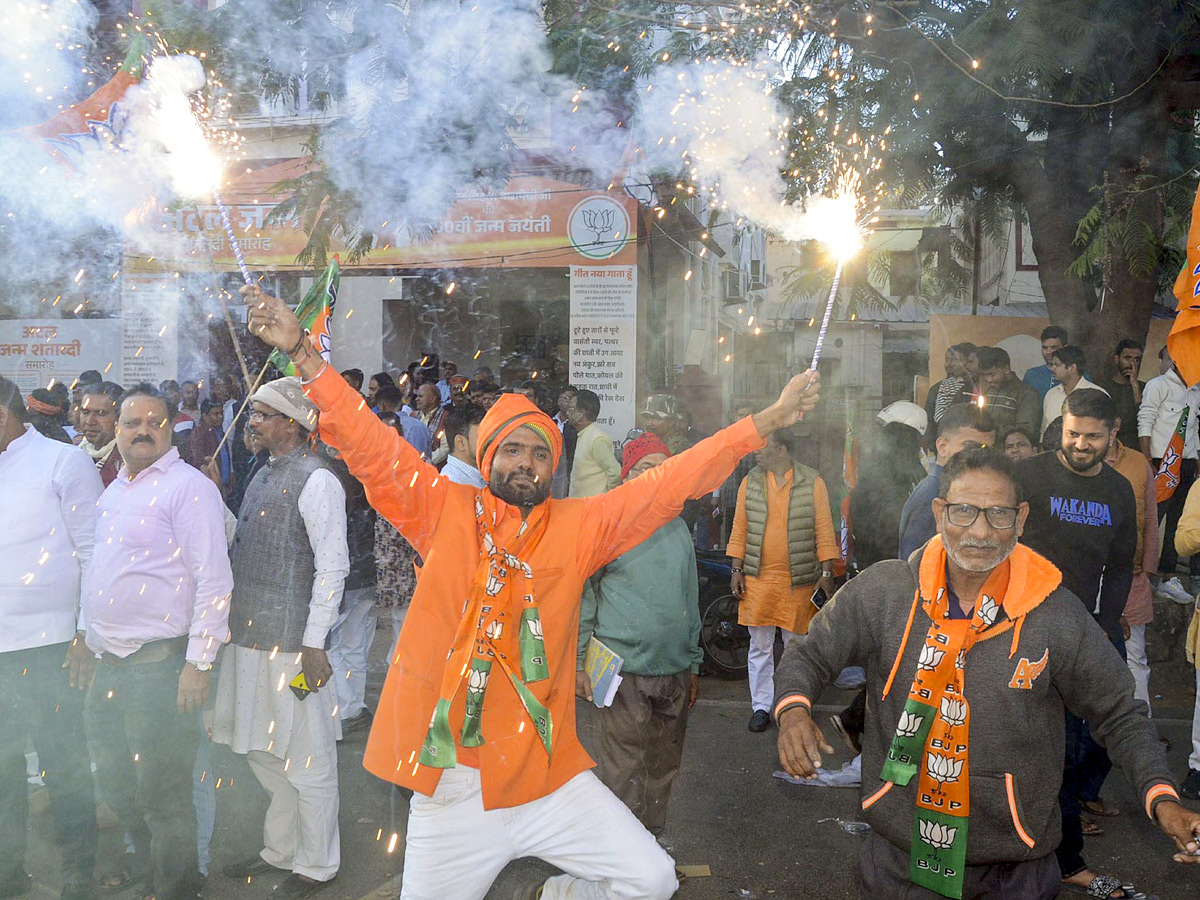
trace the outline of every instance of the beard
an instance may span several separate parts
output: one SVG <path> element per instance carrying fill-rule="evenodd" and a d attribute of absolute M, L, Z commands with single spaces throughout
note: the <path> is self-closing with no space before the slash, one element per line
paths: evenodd
<path fill-rule="evenodd" d="M 551 494 L 550 479 L 537 479 L 535 474 L 527 470 L 519 469 L 503 475 L 493 470 L 489 483 L 489 488 L 496 497 L 510 505 L 525 508 L 531 508 L 545 502 Z"/>
<path fill-rule="evenodd" d="M 947 534 L 943 532 L 943 545 L 950 560 L 961 569 L 972 572 L 988 572 L 1000 565 L 1012 552 L 1017 542 L 1016 528 L 1010 530 L 1008 538 L 1003 540 L 981 541 L 970 538 L 949 539 Z M 965 548 L 984 552 L 977 552 L 969 555 L 962 552 Z"/>
<path fill-rule="evenodd" d="M 1074 471 L 1082 473 L 1094 467 L 1106 457 L 1110 447 L 1107 443 L 1102 449 L 1092 452 L 1063 448 L 1062 453 L 1069 467 Z"/>

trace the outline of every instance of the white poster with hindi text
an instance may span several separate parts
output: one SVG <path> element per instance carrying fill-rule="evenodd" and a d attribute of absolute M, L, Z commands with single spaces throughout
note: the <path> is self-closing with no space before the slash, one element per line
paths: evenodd
<path fill-rule="evenodd" d="M 10 319 L 0 321 L 0 374 L 15 382 L 25 396 L 38 387 L 46 387 L 52 382 L 72 384 L 81 372 L 91 369 L 99 371 L 109 380 L 119 381 L 122 375 L 120 347 L 121 341 L 121 319 Z"/>
<path fill-rule="evenodd" d="M 179 280 L 169 275 L 124 275 L 122 282 L 122 367 L 126 388 L 141 382 L 148 382 L 156 386 L 164 380 L 179 378 Z"/>
<path fill-rule="evenodd" d="M 591 390 L 599 396 L 601 405 L 598 421 L 617 445 L 621 444 L 636 421 L 637 271 L 635 266 L 578 265 L 570 267 L 570 381 L 578 388 Z"/>

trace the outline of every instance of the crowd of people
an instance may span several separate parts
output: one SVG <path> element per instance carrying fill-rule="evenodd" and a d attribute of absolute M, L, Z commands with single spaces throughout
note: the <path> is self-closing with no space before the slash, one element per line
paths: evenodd
<path fill-rule="evenodd" d="M 26 750 L 34 750 L 52 801 L 66 900 L 129 884 L 159 900 L 197 897 L 208 874 L 215 807 L 208 771 L 212 741 L 242 755 L 269 798 L 259 852 L 222 869 L 230 878 L 275 878 L 280 900 L 298 900 L 324 889 L 340 871 L 338 742 L 366 731 L 365 767 L 381 779 L 411 790 L 401 900 L 481 899 L 509 860 L 536 855 L 563 870 L 520 897 L 665 898 L 679 888 L 675 867 L 660 838 L 700 675 L 696 503 L 728 509 L 731 586 L 749 637 L 749 730 L 761 734 L 777 723 L 780 762 L 795 777 L 814 777 L 829 747 L 811 712 L 825 686 L 862 686 L 853 705 L 833 721 L 856 751 L 870 836 L 862 852 L 860 897 L 1054 897 L 1064 885 L 1102 899 L 1147 897 L 1126 879 L 1095 874 L 1083 859 L 1083 838 L 1117 810 L 1100 796 L 1112 759 L 1129 775 L 1151 819 L 1176 841 L 1179 861 L 1200 861 L 1200 818 L 1177 801 L 1200 796 L 1200 713 L 1187 775 L 1177 786 L 1150 718 L 1146 634 L 1155 592 L 1183 604 L 1200 592 L 1200 493 L 1196 481 L 1196 399 L 1164 355 L 1161 377 L 1139 383 L 1142 345 L 1122 340 L 1109 377 L 1088 381 L 1084 354 L 1055 326 L 1042 332 L 1044 363 L 1018 378 L 1004 349 L 954 345 L 924 407 L 902 402 L 881 411 L 848 498 L 800 460 L 802 439 L 792 424 L 817 404 L 818 377 L 800 374 L 765 409 L 744 408 L 715 436 L 698 434 L 672 396 L 648 397 L 630 436 L 607 434 L 597 393 L 529 379 L 502 387 L 485 366 L 466 376 L 451 361 L 414 363 L 400 374 L 331 370 L 282 301 L 247 287 L 252 334 L 288 355 L 297 374 L 250 387 L 236 377 L 120 387 L 93 371 L 28 395 L 0 378 L 0 471 L 9 486 L 0 512 L 9 528 L 0 655 L 0 708 L 9 714 L 0 767 L 0 897 L 25 891 Z M 96 797 L 110 805 L 126 831 L 127 867 L 96 874 Z M 368 658 L 381 626 L 391 647 L 387 678 L 373 713 L 367 695 Z M 590 646 L 621 659 L 621 683 L 604 697 L 588 672 Z M 595 769 L 576 732 L 575 699 L 595 703 Z M 1186 589 L 1175 572 L 1181 556 L 1192 560 Z"/>

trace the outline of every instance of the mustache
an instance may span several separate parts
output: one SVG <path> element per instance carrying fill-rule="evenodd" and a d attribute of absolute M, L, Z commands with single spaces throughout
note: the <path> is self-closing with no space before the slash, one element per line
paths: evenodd
<path fill-rule="evenodd" d="M 974 539 L 964 538 L 958 542 L 960 547 L 978 549 L 988 549 L 992 550 L 999 549 L 1000 545 L 998 543 L 990 541 L 982 541 Z"/>
<path fill-rule="evenodd" d="M 140 443 L 146 443 L 153 444 L 154 442 L 152 438 L 144 436 L 133 439 L 131 443 L 135 444 Z"/>

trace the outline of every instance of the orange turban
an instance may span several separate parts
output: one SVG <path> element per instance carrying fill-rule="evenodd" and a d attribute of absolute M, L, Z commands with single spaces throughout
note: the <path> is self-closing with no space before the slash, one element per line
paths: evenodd
<path fill-rule="evenodd" d="M 543 439 L 551 450 L 553 468 L 557 468 L 562 452 L 562 436 L 553 420 L 522 394 L 508 393 L 500 395 L 496 403 L 488 410 L 479 426 L 477 445 L 477 464 L 483 479 L 490 482 L 491 463 L 500 444 L 519 427 L 529 427 Z"/>

